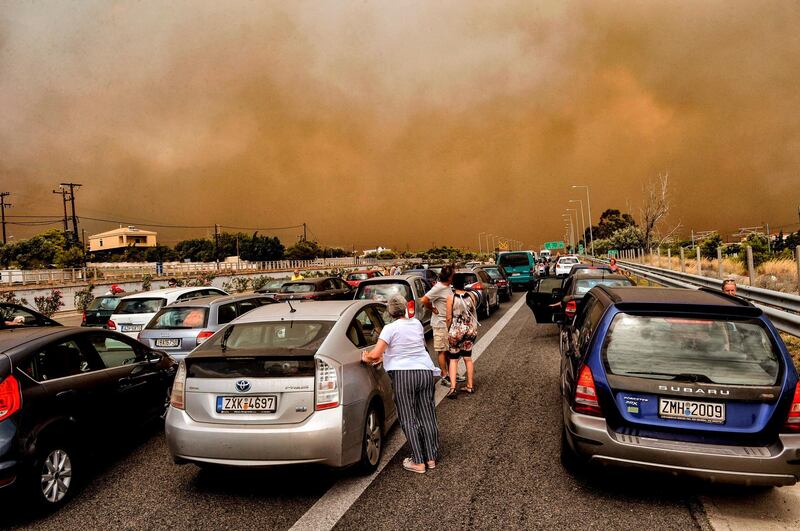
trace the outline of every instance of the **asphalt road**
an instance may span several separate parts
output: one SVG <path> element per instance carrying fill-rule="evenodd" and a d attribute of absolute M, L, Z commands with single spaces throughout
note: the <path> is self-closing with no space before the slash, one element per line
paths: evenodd
<path fill-rule="evenodd" d="M 339 529 L 570 529 L 695 529 L 709 526 L 698 497 L 706 487 L 680 481 L 609 471 L 574 476 L 563 469 L 559 460 L 561 419 L 557 384 L 559 356 L 554 325 L 537 325 L 524 304 L 476 362 L 476 394 L 443 401 L 438 408 L 442 453 L 438 469 L 421 476 L 402 471 L 401 459 L 409 454 L 406 447 L 400 450 L 338 522 Z M 352 473 L 312 467 L 290 467 L 272 470 L 215 472 L 174 465 L 168 457 L 162 429 L 156 427 L 114 445 L 97 457 L 85 485 L 67 507 L 50 516 L 35 516 L 6 493 L 0 500 L 0 528 L 73 529 L 155 529 L 184 527 L 194 529 L 244 528 L 289 529 L 334 483 L 347 480 Z M 513 305 L 507 302 L 482 328 L 483 334 Z"/>

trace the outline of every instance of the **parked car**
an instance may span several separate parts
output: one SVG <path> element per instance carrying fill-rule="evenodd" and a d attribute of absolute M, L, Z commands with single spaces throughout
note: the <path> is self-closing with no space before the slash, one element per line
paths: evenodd
<path fill-rule="evenodd" d="M 102 295 L 94 298 L 91 302 L 87 309 L 83 311 L 81 326 L 106 328 L 109 320 L 122 299 L 123 295 Z"/>
<path fill-rule="evenodd" d="M 421 277 L 414 275 L 400 275 L 380 277 L 362 281 L 357 290 L 355 296 L 355 300 L 372 300 L 385 303 L 394 294 L 401 294 L 407 300 L 407 316 L 417 318 L 423 325 L 426 332 L 430 330 L 431 311 L 420 301 L 427 291 L 427 286 Z"/>
<path fill-rule="evenodd" d="M 561 299 L 561 288 L 563 284 L 563 279 L 551 276 L 535 280 L 532 287 L 528 292 L 526 296 L 526 303 L 533 313 L 535 317 L 537 324 L 545 324 L 553 322 L 553 315 L 557 305 Z"/>
<path fill-rule="evenodd" d="M 515 251 L 511 252 L 503 252 L 498 255 L 497 264 L 503 267 L 511 281 L 512 287 L 524 288 L 528 289 L 535 278 L 535 263 L 536 259 L 535 254 L 531 251 Z"/>
<path fill-rule="evenodd" d="M 434 269 L 426 268 L 419 269 L 411 269 L 403 273 L 409 275 L 413 275 L 417 276 L 422 277 L 426 284 L 429 290 L 438 280 L 438 273 Z"/>
<path fill-rule="evenodd" d="M 385 275 L 378 270 L 373 270 L 364 270 L 354 271 L 348 274 L 346 278 L 346 283 L 352 287 L 357 288 L 362 281 L 372 278 L 377 277 L 381 277 Z"/>
<path fill-rule="evenodd" d="M 131 337 L 136 338 L 146 325 L 162 307 L 177 302 L 215 295 L 228 295 L 225 291 L 212 287 L 176 287 L 149 291 L 123 297 L 107 323 L 107 328 L 111 330 L 117 330 Z"/>
<path fill-rule="evenodd" d="M 18 304 L 8 303 L 0 303 L 0 329 L 26 327 L 61 326 L 61 324 L 49 318 L 38 312 L 24 306 Z"/>
<path fill-rule="evenodd" d="M 318 301 L 329 300 L 346 300 L 353 299 L 355 290 L 339 277 L 322 277 L 302 280 L 286 282 L 275 296 L 276 300 L 314 300 Z"/>
<path fill-rule="evenodd" d="M 387 319 L 384 305 L 370 300 L 353 301 L 324 301 L 312 304 L 273 304 L 256 309 L 223 328 L 180 362 L 165 426 L 167 444 L 175 462 L 244 467 L 257 467 L 301 463 L 317 463 L 337 468 L 357 464 L 366 472 L 374 471 L 380 462 L 384 438 L 396 415 L 391 383 L 382 366 L 361 363 L 361 352 L 375 344 Z"/>
<path fill-rule="evenodd" d="M 465 263 L 465 268 L 470 269 L 483 265 L 482 262 L 476 261 L 470 261 Z"/>
<path fill-rule="evenodd" d="M 116 434 L 128 434 L 137 427 L 164 414 L 177 364 L 173 359 L 119 333 L 100 329 L 73 327 L 41 327 L 10 331 L 0 331 L 0 487 L 16 484 L 25 494 L 26 498 L 52 509 L 64 504 L 73 494 L 76 478 L 85 472 L 83 457 L 90 458 L 94 450 L 112 444 Z"/>
<path fill-rule="evenodd" d="M 609 273 L 604 271 L 586 270 L 595 272 L 576 275 L 569 275 L 564 281 L 563 286 L 559 289 L 558 298 L 559 306 L 555 307 L 553 313 L 553 321 L 565 327 L 569 327 L 576 313 L 578 303 L 589 290 L 597 286 L 620 287 L 627 287 L 637 285 L 630 278 L 624 275 Z"/>
<path fill-rule="evenodd" d="M 477 310 L 478 315 L 482 318 L 489 318 L 493 310 L 499 308 L 500 304 L 500 300 L 498 287 L 493 283 L 490 276 L 481 268 L 477 268 L 473 270 L 459 269 L 454 272 L 452 283 L 453 287 L 458 288 L 463 286 L 463 289 L 474 291 L 478 294 L 479 300 Z"/>
<path fill-rule="evenodd" d="M 240 316 L 258 307 L 277 302 L 274 298 L 258 294 L 204 297 L 169 305 L 161 309 L 138 335 L 138 339 L 146 345 L 156 349 L 162 349 L 176 359 L 183 358 L 196 347 L 212 336 L 215 331 Z"/>
<path fill-rule="evenodd" d="M 563 427 L 562 458 L 567 467 L 581 467 L 591 463 L 638 468 L 662 473 L 708 479 L 717 482 L 757 485 L 793 485 L 800 476 L 800 393 L 797 372 L 782 339 L 762 310 L 743 300 L 714 291 L 661 288 L 613 288 L 602 286 L 591 289 L 582 301 L 561 364 Z"/>
<path fill-rule="evenodd" d="M 273 295 L 277 294 L 282 286 L 287 282 L 287 279 L 277 279 L 273 280 L 270 280 L 263 286 L 255 291 L 255 293 Z"/>
<path fill-rule="evenodd" d="M 564 276 L 568 275 L 572 271 L 572 267 L 580 263 L 580 261 L 577 257 L 571 256 L 563 256 L 558 258 L 555 265 L 554 272 L 555 276 Z"/>
<path fill-rule="evenodd" d="M 495 284 L 497 286 L 501 300 L 510 300 L 513 295 L 513 289 L 508 277 L 503 267 L 502 266 L 485 265 L 479 267 L 486 272 Z"/>

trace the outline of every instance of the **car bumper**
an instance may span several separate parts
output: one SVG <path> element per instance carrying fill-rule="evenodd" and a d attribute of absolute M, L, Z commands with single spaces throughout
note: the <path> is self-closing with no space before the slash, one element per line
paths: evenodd
<path fill-rule="evenodd" d="M 300 424 L 251 425 L 231 424 L 215 424 L 196 422 L 184 411 L 169 407 L 165 425 L 165 430 L 168 447 L 176 462 L 192 462 L 247 467 L 255 467 L 307 463 L 319 463 L 334 467 L 340 467 L 346 465 L 342 461 L 342 447 L 343 409 L 341 406 L 330 410 L 316 411 Z"/>
<path fill-rule="evenodd" d="M 15 460 L 10 460 L 6 461 L 0 461 L 0 489 L 12 485 L 16 482 L 18 466 L 18 462 Z"/>
<path fill-rule="evenodd" d="M 764 447 L 751 447 L 705 444 L 653 439 L 619 434 L 609 430 L 605 419 L 576 413 L 570 408 L 566 418 L 567 442 L 576 453 L 594 463 L 634 468 L 680 476 L 693 477 L 714 482 L 749 485 L 784 486 L 796 484 L 800 475 L 800 434 L 781 434 L 777 443 Z"/>
<path fill-rule="evenodd" d="M 531 275 L 520 275 L 518 276 L 510 276 L 509 279 L 512 285 L 529 284 L 532 280 Z"/>

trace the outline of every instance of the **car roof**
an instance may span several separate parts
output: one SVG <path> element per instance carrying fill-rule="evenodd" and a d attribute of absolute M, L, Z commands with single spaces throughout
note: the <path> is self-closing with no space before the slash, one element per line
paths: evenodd
<path fill-rule="evenodd" d="M 0 353 L 28 342 L 50 335 L 61 333 L 73 327 L 20 327 L 18 328 L 8 328 L 0 329 Z"/>
<path fill-rule="evenodd" d="M 192 287 L 184 287 L 166 288 L 142 292 L 122 297 L 124 299 L 144 298 L 167 297 L 171 295 L 180 295 L 189 292 L 202 289 L 215 289 L 223 291 L 213 286 L 194 286 Z"/>
<path fill-rule="evenodd" d="M 627 280 L 631 282 L 630 278 L 624 275 L 615 273 L 607 273 L 603 274 L 602 270 L 598 272 L 593 272 L 590 274 L 585 274 L 578 276 L 574 276 L 576 282 L 587 280 L 607 279 L 622 280 Z"/>
<path fill-rule="evenodd" d="M 420 278 L 418 275 L 403 274 L 401 275 L 393 275 L 374 277 L 367 279 L 363 280 L 360 285 L 376 283 L 384 283 L 388 280 L 389 281 L 397 281 L 399 280 L 408 282 Z"/>
<path fill-rule="evenodd" d="M 183 307 L 188 307 L 211 306 L 212 303 L 222 304 L 224 303 L 255 298 L 272 298 L 267 296 L 264 294 L 255 293 L 251 294 L 222 295 L 214 296 L 207 296 L 195 298 L 186 301 L 182 301 L 168 305 L 168 308 Z"/>
<path fill-rule="evenodd" d="M 590 292 L 596 290 L 605 294 L 616 307 L 623 311 L 685 311 L 690 312 L 726 314 L 741 316 L 759 317 L 763 312 L 744 299 L 707 289 L 693 289 L 654 287 L 620 287 L 596 286 Z"/>
<path fill-rule="evenodd" d="M 237 323 L 271 321 L 282 319 L 299 320 L 337 320 L 346 311 L 354 305 L 362 305 L 373 304 L 377 301 L 367 300 L 347 300 L 343 301 L 292 301 L 292 304 L 281 302 L 256 308 L 246 313 L 236 320 Z M 294 313 L 290 310 L 294 308 Z"/>
<path fill-rule="evenodd" d="M 477 268 L 473 269 L 462 268 L 460 269 L 456 269 L 453 274 L 474 274 Z"/>

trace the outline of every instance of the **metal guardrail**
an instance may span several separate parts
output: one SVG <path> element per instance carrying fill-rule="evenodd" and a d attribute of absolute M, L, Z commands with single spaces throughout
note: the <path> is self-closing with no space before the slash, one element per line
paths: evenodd
<path fill-rule="evenodd" d="M 779 330 L 792 335 L 800 337 L 800 296 L 754 287 L 737 285 L 737 295 L 751 302 L 765 313 Z M 636 275 L 656 283 L 670 287 L 695 289 L 699 287 L 705 287 L 722 290 L 722 280 L 679 272 L 627 261 L 617 261 L 618 265 Z M 608 263 L 605 259 L 593 259 L 599 262 Z"/>

